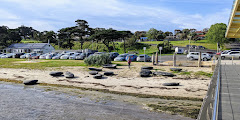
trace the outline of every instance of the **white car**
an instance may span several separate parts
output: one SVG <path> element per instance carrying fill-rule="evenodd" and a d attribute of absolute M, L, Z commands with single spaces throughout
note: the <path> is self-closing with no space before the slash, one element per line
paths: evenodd
<path fill-rule="evenodd" d="M 0 55 L 0 57 L 1 59 L 3 55 L 4 56 L 8 54 L 4 53 Z"/>
<path fill-rule="evenodd" d="M 74 54 L 70 56 L 69 55 L 69 59 L 74 59 L 75 61 L 76 57 L 77 56 L 81 55 L 81 53 L 76 53 Z"/>
<path fill-rule="evenodd" d="M 189 52 L 188 56 L 187 54 L 187 59 L 194 60 L 198 60 L 199 58 L 199 52 Z M 206 61 L 211 60 L 211 56 L 207 53 L 201 53 L 201 60 Z"/>
<path fill-rule="evenodd" d="M 235 59 L 240 59 L 240 51 L 231 51 L 227 52 L 221 54 L 221 59 L 227 59 L 225 58 L 232 59 L 232 57 Z"/>
<path fill-rule="evenodd" d="M 39 59 L 46 59 L 46 57 L 48 54 L 47 52 L 46 54 L 40 55 Z"/>
<path fill-rule="evenodd" d="M 25 54 L 20 56 L 21 59 L 25 59 L 28 54 L 29 54 L 31 53 L 27 53 Z"/>
<path fill-rule="evenodd" d="M 30 53 L 26 55 L 26 58 L 31 58 L 38 55 L 37 53 Z"/>
<path fill-rule="evenodd" d="M 139 55 L 137 58 L 137 61 L 141 61 L 142 62 L 146 61 L 147 62 L 151 61 L 151 57 L 145 54 L 141 54 L 143 55 Z M 145 59 L 145 60 L 144 61 L 144 59 Z"/>
<path fill-rule="evenodd" d="M 46 55 L 46 59 L 53 59 L 51 58 L 57 55 L 57 53 L 56 53 L 53 53 Z"/>
<path fill-rule="evenodd" d="M 67 53 L 64 55 L 59 58 L 61 59 L 69 59 L 70 56 L 76 53 L 74 52 L 71 52 Z"/>
<path fill-rule="evenodd" d="M 14 58 L 12 57 L 16 54 L 14 53 L 9 53 L 0 57 L 3 58 Z"/>
<path fill-rule="evenodd" d="M 59 58 L 65 54 L 60 53 L 58 54 L 57 55 L 52 57 L 52 59 L 61 59 Z"/>

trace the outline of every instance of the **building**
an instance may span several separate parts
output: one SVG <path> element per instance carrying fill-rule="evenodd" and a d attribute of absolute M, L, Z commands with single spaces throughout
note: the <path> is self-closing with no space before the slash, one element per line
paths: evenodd
<path fill-rule="evenodd" d="M 53 46 L 51 44 L 45 43 L 25 43 L 27 44 L 23 43 L 15 43 L 17 44 L 13 44 L 9 46 L 9 47 L 5 49 L 6 52 L 15 53 L 29 53 L 33 52 L 38 53 L 46 53 L 53 52 L 55 50 Z"/>
<path fill-rule="evenodd" d="M 183 32 L 181 30 L 177 29 L 174 31 L 174 34 L 177 35 L 177 34 Z"/>

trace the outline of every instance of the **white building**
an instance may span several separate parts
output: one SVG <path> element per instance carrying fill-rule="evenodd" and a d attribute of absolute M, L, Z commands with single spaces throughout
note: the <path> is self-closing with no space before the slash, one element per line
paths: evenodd
<path fill-rule="evenodd" d="M 25 43 L 27 44 L 23 43 L 18 43 L 10 45 L 7 49 L 6 47 L 6 52 L 15 53 L 28 53 L 32 52 L 39 53 L 46 53 L 53 52 L 55 50 L 53 46 L 51 44 L 45 43 Z"/>

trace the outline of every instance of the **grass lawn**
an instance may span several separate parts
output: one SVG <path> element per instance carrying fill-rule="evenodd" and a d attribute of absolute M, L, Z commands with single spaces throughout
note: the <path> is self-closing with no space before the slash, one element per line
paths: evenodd
<path fill-rule="evenodd" d="M 208 49 L 216 50 L 217 49 L 217 45 L 213 43 L 209 43 L 208 40 L 204 40 L 196 41 L 191 40 L 190 44 L 192 45 L 203 46 L 207 48 Z M 189 45 L 189 40 L 184 40 L 180 41 L 170 41 L 173 46 L 187 47 L 185 46 L 188 45 Z M 140 43 L 151 44 L 158 44 L 164 42 L 162 41 L 148 41 L 146 42 L 142 42 Z"/>
<path fill-rule="evenodd" d="M 79 60 L 36 60 L 41 62 L 33 63 L 19 63 L 22 61 L 26 61 L 26 59 L 16 59 L 10 58 L 8 59 L 0 59 L 0 67 L 3 68 L 11 68 L 22 69 L 20 68 L 25 69 L 45 69 L 49 67 L 54 67 L 71 66 L 88 66 L 83 62 L 85 61 Z"/>

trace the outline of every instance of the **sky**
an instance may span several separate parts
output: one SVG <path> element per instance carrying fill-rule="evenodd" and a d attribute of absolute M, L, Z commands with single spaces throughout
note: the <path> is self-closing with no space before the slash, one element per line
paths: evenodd
<path fill-rule="evenodd" d="M 91 28 L 112 28 L 118 30 L 129 30 L 133 32 L 138 31 L 146 31 L 152 28 L 164 31 L 170 31 L 172 32 L 176 29 L 194 28 L 201 31 L 204 28 L 210 28 L 211 25 L 217 23 L 228 23 L 233 2 L 233 0 L 0 0 L 0 25 L 4 25 L 10 28 L 16 28 L 22 25 L 28 26 L 40 31 L 48 30 L 47 31 L 52 30 L 56 32 L 62 28 L 76 26 L 75 20 L 80 19 L 87 20 Z"/>

